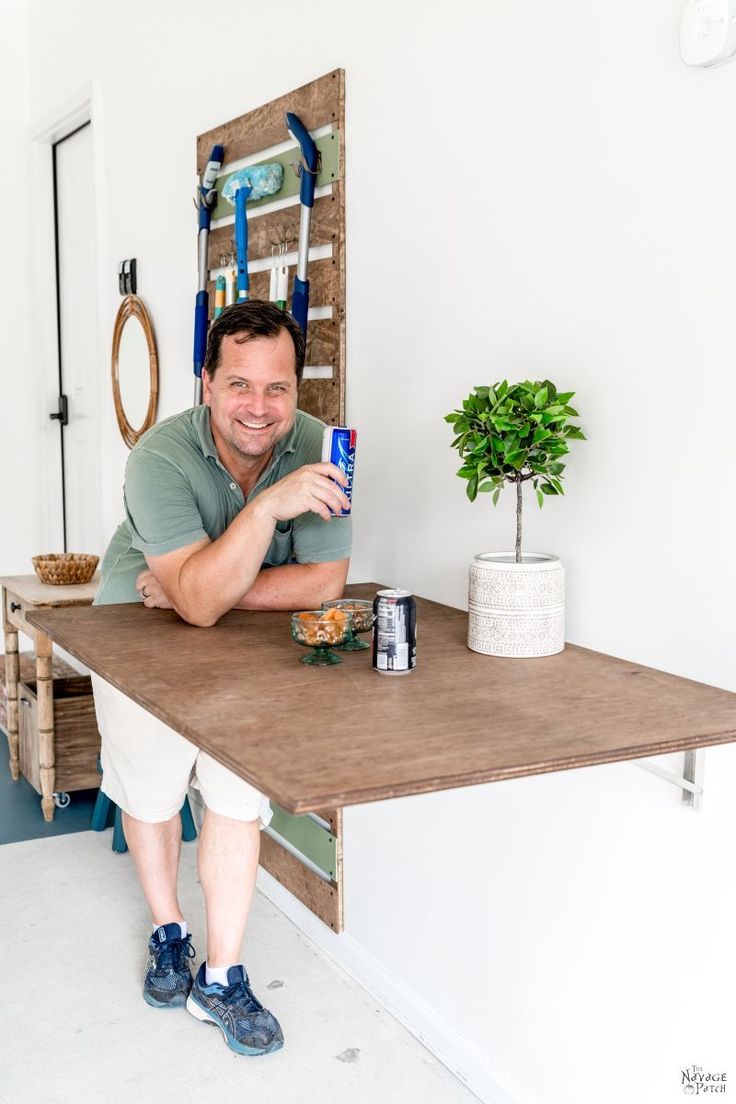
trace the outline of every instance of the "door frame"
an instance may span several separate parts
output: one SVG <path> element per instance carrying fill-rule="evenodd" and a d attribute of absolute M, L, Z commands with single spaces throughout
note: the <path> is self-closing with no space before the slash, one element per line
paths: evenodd
<path fill-rule="evenodd" d="M 96 281 L 93 306 L 90 315 L 96 330 L 93 341 L 99 365 L 105 365 L 108 351 L 103 336 L 109 329 L 106 298 L 101 292 L 108 267 L 107 214 L 104 183 L 105 161 L 104 157 L 105 137 L 101 82 L 95 80 L 68 103 L 30 126 L 29 154 L 31 245 L 29 292 L 33 304 L 31 314 L 33 321 L 29 341 L 37 401 L 37 446 L 39 454 L 39 502 L 43 551 L 60 551 L 63 547 L 63 487 L 58 423 L 48 417 L 57 407 L 59 388 L 59 359 L 56 273 L 57 269 L 54 197 L 53 146 L 86 123 L 92 123 L 92 140 L 95 202 Z M 106 471 L 106 423 L 104 398 L 100 404 L 101 470 Z"/>

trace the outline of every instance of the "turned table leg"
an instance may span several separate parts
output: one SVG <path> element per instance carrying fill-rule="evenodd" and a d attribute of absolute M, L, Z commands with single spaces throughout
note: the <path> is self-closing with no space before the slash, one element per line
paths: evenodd
<path fill-rule="evenodd" d="M 52 641 L 45 633 L 35 630 L 38 715 L 39 761 L 43 817 L 46 822 L 50 822 L 54 819 L 55 757 L 52 662 Z"/>
<path fill-rule="evenodd" d="M 19 760 L 19 740 L 18 697 L 19 669 L 18 632 L 9 622 L 5 621 L 4 626 L 5 652 L 5 675 L 7 698 L 7 728 L 9 747 L 9 766 L 11 777 L 15 782 L 20 778 Z"/>

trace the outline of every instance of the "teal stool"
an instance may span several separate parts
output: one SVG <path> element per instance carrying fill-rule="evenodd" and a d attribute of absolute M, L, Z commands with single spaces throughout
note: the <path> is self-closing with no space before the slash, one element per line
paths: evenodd
<path fill-rule="evenodd" d="M 123 829 L 121 809 L 111 799 L 100 790 L 98 794 L 92 816 L 91 829 L 97 831 L 102 831 L 109 827 L 114 825 L 112 848 L 116 853 L 125 853 L 128 849 Z M 181 809 L 182 833 L 182 840 L 187 843 L 197 838 L 197 833 L 194 823 L 188 798 L 186 797 Z M 102 774 L 101 764 L 99 755 L 97 761 L 97 772 Z"/>

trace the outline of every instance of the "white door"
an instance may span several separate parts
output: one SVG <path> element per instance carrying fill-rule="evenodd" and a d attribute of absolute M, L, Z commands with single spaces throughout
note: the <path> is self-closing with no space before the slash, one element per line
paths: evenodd
<path fill-rule="evenodd" d="M 60 426 L 65 528 L 65 547 L 67 551 L 101 554 L 100 392 L 101 366 L 97 364 L 94 173 L 91 123 L 87 124 L 54 145 L 59 332 L 60 394 L 67 396 L 68 424 Z"/>

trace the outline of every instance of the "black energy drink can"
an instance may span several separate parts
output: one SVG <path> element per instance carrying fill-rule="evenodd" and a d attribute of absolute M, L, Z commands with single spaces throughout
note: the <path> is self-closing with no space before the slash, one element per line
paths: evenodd
<path fill-rule="evenodd" d="M 416 601 L 409 591 L 398 589 L 388 589 L 379 591 L 374 601 L 373 655 L 372 660 L 373 668 L 380 673 L 395 675 L 406 674 L 416 668 Z"/>

